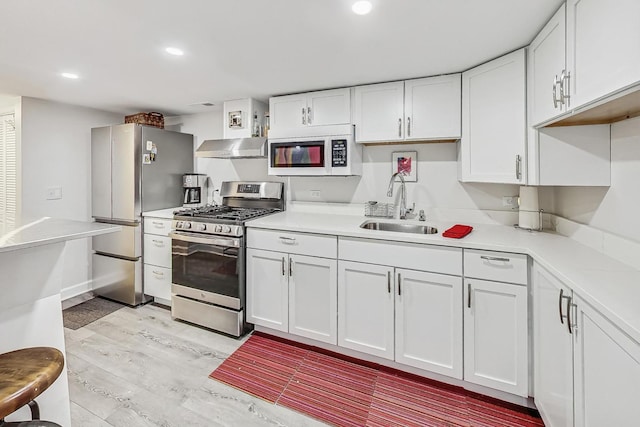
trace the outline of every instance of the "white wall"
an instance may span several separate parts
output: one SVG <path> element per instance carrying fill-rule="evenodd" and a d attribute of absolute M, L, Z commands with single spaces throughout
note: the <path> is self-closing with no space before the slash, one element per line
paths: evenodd
<path fill-rule="evenodd" d="M 23 218 L 37 218 L 45 216 L 87 221 L 91 220 L 90 185 L 90 129 L 94 127 L 123 122 L 123 116 L 103 111 L 26 97 L 21 98 L 21 202 Z M 73 293 L 78 293 L 89 290 L 91 240 L 85 239 L 67 242 L 65 261 L 63 272 L 63 297 Z M 58 200 L 46 200 L 46 188 L 57 186 L 62 187 L 62 198 Z"/>
<path fill-rule="evenodd" d="M 577 222 L 636 241 L 640 243 L 640 229 L 637 225 L 640 202 L 638 187 L 640 180 L 640 117 L 618 122 L 611 125 L 611 186 L 607 188 L 595 187 L 581 188 L 577 187 L 555 188 L 554 193 L 555 212 L 559 215 Z"/>
<path fill-rule="evenodd" d="M 267 176 L 267 163 L 265 159 L 238 159 L 230 161 L 220 159 L 198 158 L 196 162 L 197 172 L 207 174 L 210 178 L 214 188 L 219 188 L 221 181 L 238 179 L 247 180 L 283 180 L 287 182 L 290 199 L 294 201 L 310 201 L 363 203 L 370 200 L 377 200 L 381 202 L 390 202 L 386 195 L 388 185 L 392 172 L 391 159 L 393 151 L 417 151 L 418 159 L 417 183 L 407 183 L 408 204 L 416 203 L 416 209 L 459 209 L 510 210 L 502 206 L 502 196 L 518 194 L 518 187 L 514 185 L 490 184 L 462 184 L 457 179 L 456 145 L 451 143 L 441 144 L 421 144 L 378 146 L 363 147 L 363 175 L 359 177 L 326 177 L 316 178 L 294 177 L 288 179 Z M 222 113 L 220 108 L 207 113 L 168 118 L 164 121 L 169 129 L 194 134 L 196 147 L 204 140 L 222 138 Z M 311 198 L 311 190 L 320 190 L 320 198 Z M 399 192 L 393 191 L 397 203 Z"/>

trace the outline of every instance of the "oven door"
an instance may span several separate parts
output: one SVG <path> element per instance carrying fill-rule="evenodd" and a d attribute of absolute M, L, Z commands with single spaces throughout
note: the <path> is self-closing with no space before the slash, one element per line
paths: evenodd
<path fill-rule="evenodd" d="M 309 137 L 300 138 L 269 140 L 269 153 L 268 174 L 273 175 L 286 176 L 290 175 L 301 176 L 310 176 L 331 175 L 331 152 L 329 143 L 327 138 Z"/>
<path fill-rule="evenodd" d="M 244 291 L 241 287 L 244 279 L 244 255 L 243 238 L 214 236 L 196 233 L 173 231 L 169 235 L 172 239 L 172 283 L 181 286 L 189 295 L 183 295 L 235 310 L 243 309 Z"/>

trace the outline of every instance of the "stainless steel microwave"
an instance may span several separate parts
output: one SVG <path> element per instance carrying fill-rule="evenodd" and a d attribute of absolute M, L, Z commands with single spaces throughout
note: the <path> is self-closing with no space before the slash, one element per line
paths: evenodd
<path fill-rule="evenodd" d="M 355 134 L 353 125 L 339 125 L 335 126 L 315 126 L 283 132 L 271 131 L 268 142 L 268 174 L 283 176 L 346 176 L 362 174 L 362 150 L 360 145 L 355 143 Z"/>

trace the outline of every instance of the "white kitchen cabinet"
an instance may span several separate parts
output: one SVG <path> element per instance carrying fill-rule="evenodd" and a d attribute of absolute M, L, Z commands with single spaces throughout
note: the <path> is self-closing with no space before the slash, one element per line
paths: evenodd
<path fill-rule="evenodd" d="M 336 237 L 266 230 L 257 230 L 249 229 L 247 235 L 247 321 L 254 324 L 332 344 L 337 344 L 337 282 Z"/>
<path fill-rule="evenodd" d="M 526 149 L 526 114 L 525 49 L 521 49 L 474 68 L 462 74 L 462 135 L 459 148 L 459 180 L 465 182 L 483 182 L 521 184 L 527 178 L 524 169 L 524 157 Z"/>
<path fill-rule="evenodd" d="M 526 397 L 528 393 L 529 360 L 528 355 L 528 310 L 527 295 L 528 273 L 528 256 L 521 254 L 469 249 L 464 249 L 464 380 Z"/>
<path fill-rule="evenodd" d="M 640 384 L 640 344 L 632 339 L 608 319 L 581 299 L 579 295 L 574 295 L 576 325 L 574 329 L 574 399 L 575 425 L 587 427 L 612 426 L 628 426 L 637 425 L 638 384 Z"/>
<path fill-rule="evenodd" d="M 395 360 L 400 363 L 460 379 L 463 375 L 463 350 L 462 305 L 463 297 L 461 277 L 443 275 L 404 269 L 395 269 L 395 277 L 397 285 L 395 313 Z"/>
<path fill-rule="evenodd" d="M 543 418 L 546 426 L 553 427 L 562 427 L 573 426 L 573 352 L 572 335 L 568 328 L 567 315 L 571 303 L 572 291 L 566 286 L 543 268 L 536 264 L 533 269 L 533 309 L 534 385 L 535 403 Z"/>
<path fill-rule="evenodd" d="M 270 129 L 275 130 L 291 130 L 311 126 L 351 124 L 351 88 L 342 88 L 269 98 L 270 116 Z"/>
<path fill-rule="evenodd" d="M 169 303 L 171 299 L 172 253 L 171 252 L 171 239 L 168 235 L 171 230 L 171 220 L 165 218 L 145 217 L 143 224 L 143 259 L 144 267 L 143 271 L 144 285 L 144 293 L 160 300 L 160 302 Z"/>
<path fill-rule="evenodd" d="M 640 2 L 636 0 L 617 0 L 613 2 L 605 0 L 567 0 L 567 67 L 570 72 L 570 108 L 576 108 L 609 94 L 639 82 L 640 78 L 640 27 L 637 20 L 640 15 Z"/>
<path fill-rule="evenodd" d="M 566 33 L 565 8 L 563 4 L 532 42 L 528 49 L 528 64 L 529 104 L 530 124 L 536 125 L 549 120 L 564 113 L 567 109 L 567 98 L 563 97 L 562 91 L 566 82 L 563 78 L 566 74 L 566 67 L 565 60 L 566 54 L 565 37 Z"/>
<path fill-rule="evenodd" d="M 465 278 L 464 296 L 465 300 L 464 325 L 464 380 L 477 384 L 497 389 L 525 397 L 528 395 L 528 359 L 527 286 L 511 284 Z"/>
<path fill-rule="evenodd" d="M 460 138 L 460 95 L 461 89 L 460 74 L 449 75 L 355 87 L 354 95 L 354 122 L 356 126 L 356 142 L 387 142 L 413 140 L 435 140 L 456 139 Z"/>
<path fill-rule="evenodd" d="M 347 238 L 340 237 L 339 241 L 338 288 L 338 345 L 419 368 L 460 379 L 462 378 L 462 305 L 461 250 L 457 248 L 441 248 L 429 245 L 417 245 Z M 442 274 L 415 270 L 415 268 L 429 269 L 450 274 Z"/>
<path fill-rule="evenodd" d="M 394 297 L 395 287 L 392 267 L 383 266 L 352 262 L 339 260 L 338 268 L 338 345 L 347 348 L 391 360 L 394 358 Z"/>

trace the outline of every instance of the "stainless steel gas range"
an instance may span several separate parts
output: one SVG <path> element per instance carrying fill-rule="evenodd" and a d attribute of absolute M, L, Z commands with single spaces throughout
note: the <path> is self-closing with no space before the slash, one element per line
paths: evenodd
<path fill-rule="evenodd" d="M 235 336 L 242 336 L 248 329 L 244 314 L 246 285 L 245 278 L 245 221 L 284 210 L 284 199 L 283 184 L 276 182 L 233 182 L 222 182 L 220 192 L 223 205 L 180 210 L 174 212 L 172 239 L 172 317 Z"/>

